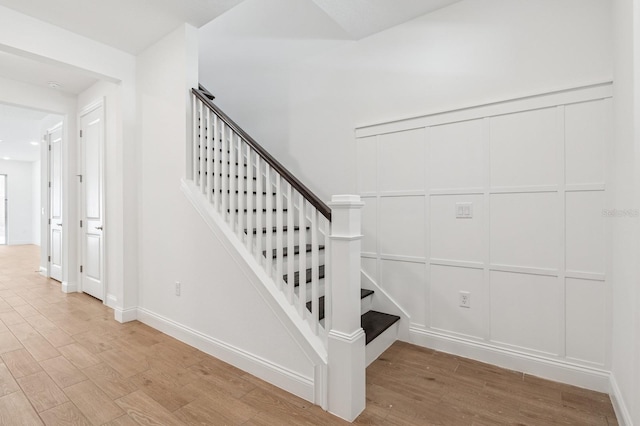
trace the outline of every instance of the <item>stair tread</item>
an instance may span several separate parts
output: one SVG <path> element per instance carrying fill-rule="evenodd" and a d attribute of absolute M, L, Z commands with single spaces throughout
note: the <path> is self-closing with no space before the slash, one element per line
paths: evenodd
<path fill-rule="evenodd" d="M 312 278 L 312 268 L 307 268 L 306 271 L 306 283 L 310 283 Z M 300 271 L 298 271 L 294 273 L 294 286 L 298 286 L 299 285 Z M 324 265 L 322 265 L 318 267 L 319 273 L 319 279 L 323 279 L 324 277 L 325 269 Z M 283 278 L 286 283 L 288 283 L 288 274 L 284 274 Z"/>
<path fill-rule="evenodd" d="M 294 249 L 294 255 L 298 255 L 300 252 L 300 246 L 295 244 Z M 310 244 L 306 244 L 306 250 L 305 248 L 306 253 L 310 253 L 312 250 L 312 245 Z M 288 247 L 283 247 L 283 257 L 288 257 Z M 277 249 L 273 249 L 273 253 L 272 257 L 277 259 Z M 323 251 L 325 250 L 325 246 L 323 245 L 319 245 L 318 248 L 319 251 Z M 263 249 L 263 256 L 267 257 L 267 251 Z"/>
<path fill-rule="evenodd" d="M 257 191 L 251 191 L 251 194 L 256 195 L 257 195 Z M 244 194 L 248 194 L 250 192 L 245 190 L 246 191 L 243 191 Z M 263 195 L 267 195 L 267 192 L 263 191 L 262 194 Z M 235 190 L 235 193 L 237 194 L 240 192 L 237 190 Z M 225 192 L 230 193 L 231 193 L 231 190 L 228 190 Z M 223 192 L 223 190 L 221 189 L 217 192 Z M 215 193 L 215 190 L 212 191 Z"/>
<path fill-rule="evenodd" d="M 366 336 L 366 344 L 368 344 L 394 324 L 401 318 L 398 316 L 370 310 L 361 316 L 361 324 Z"/>
<path fill-rule="evenodd" d="M 365 289 L 361 289 L 361 299 L 363 299 L 369 296 L 370 295 L 374 294 L 374 292 L 373 290 Z"/>
<path fill-rule="evenodd" d="M 318 302 L 319 310 L 319 316 L 318 320 L 321 321 L 325 316 L 325 296 L 321 296 L 319 299 L 319 304 Z M 363 299 L 374 293 L 374 291 L 366 289 L 361 289 L 361 299 Z M 311 301 L 310 301 L 305 304 L 307 308 L 310 312 L 314 312 L 312 310 L 312 306 Z"/>
<path fill-rule="evenodd" d="M 272 233 L 276 233 L 277 231 L 277 227 L 275 226 L 273 227 L 272 228 Z M 296 225 L 293 229 L 295 233 L 295 231 L 299 231 L 300 227 Z M 265 227 L 263 228 L 262 229 L 262 233 L 265 234 L 267 233 L 267 228 Z M 258 232 L 257 228 L 253 228 L 253 233 L 255 236 Z M 285 226 L 283 228 L 283 232 L 288 232 L 288 228 L 289 227 Z M 306 230 L 308 230 L 311 228 L 307 225 Z M 247 233 L 247 229 L 245 229 L 245 234 Z"/>
<path fill-rule="evenodd" d="M 252 209 L 252 211 L 253 213 L 257 213 L 258 209 Z M 286 209 L 282 209 L 282 212 L 285 213 L 289 210 Z M 268 212 L 267 211 L 267 209 L 266 208 L 261 211 L 264 213 Z M 243 209 L 244 213 L 248 213 L 248 209 Z M 273 211 L 274 213 L 278 211 L 278 210 L 274 208 Z M 227 209 L 227 213 L 230 213 L 231 209 Z M 235 212 L 238 213 L 239 211 L 239 209 L 235 209 Z"/>
<path fill-rule="evenodd" d="M 230 178 L 233 176 L 230 174 L 226 174 L 227 179 L 228 178 Z M 252 177 L 252 180 L 257 180 L 257 177 L 253 176 L 255 177 Z M 246 180 L 247 180 L 247 176 L 243 176 L 243 179 Z M 236 175 L 235 178 L 238 179 L 239 179 L 239 176 Z M 221 173 L 219 176 L 225 176 L 225 175 Z M 205 175 L 207 175 L 207 172 L 205 172 Z"/>

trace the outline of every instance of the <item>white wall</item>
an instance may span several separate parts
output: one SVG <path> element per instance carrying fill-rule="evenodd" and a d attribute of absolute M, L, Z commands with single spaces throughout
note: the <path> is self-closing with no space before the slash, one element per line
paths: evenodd
<path fill-rule="evenodd" d="M 612 220 L 612 236 L 611 265 L 613 290 L 612 389 L 616 411 L 622 423 L 640 425 L 640 337 L 640 293 L 637 282 L 640 276 L 638 259 L 640 255 L 638 218 L 620 217 Z M 638 209 L 640 205 L 640 165 L 639 160 L 640 124 L 638 116 L 638 106 L 640 102 L 640 45 L 637 41 L 640 31 L 640 1 L 616 0 L 613 4 L 614 55 L 615 83 L 614 87 L 615 139 L 614 157 L 611 166 L 613 182 L 610 205 L 620 209 Z"/>
<path fill-rule="evenodd" d="M 33 236 L 32 238 L 33 244 L 40 246 L 41 244 L 41 166 L 41 161 L 36 161 L 31 163 L 32 167 L 32 188 L 31 192 L 32 200 L 32 232 Z"/>
<path fill-rule="evenodd" d="M 357 42 L 340 39 L 340 33 L 332 30 L 326 16 L 310 13 L 296 15 L 295 7 L 280 19 L 264 19 L 255 29 L 244 22 L 254 22 L 270 7 L 271 1 L 247 2 L 201 29 L 201 80 L 217 97 L 216 102 L 301 179 L 327 199 L 333 194 L 355 191 L 353 129 L 358 126 L 498 100 L 612 79 L 610 4 L 607 0 L 466 0 Z M 297 18 L 298 25 L 282 23 L 290 17 Z M 240 46 L 235 52 L 226 46 Z M 285 75 L 289 84 L 280 83 Z M 274 9 L 281 1 L 274 1 Z"/>
<path fill-rule="evenodd" d="M 211 231 L 179 188 L 185 173 L 186 132 L 190 107 L 189 89 L 197 84 L 197 45 L 196 30 L 188 25 L 178 29 L 138 56 L 138 96 L 142 142 L 140 172 L 142 185 L 140 194 L 140 239 L 141 269 L 139 318 L 181 338 L 186 339 L 236 365 L 250 361 L 252 373 L 269 380 L 275 375 L 279 377 L 297 377 L 308 383 L 313 383 L 314 367 L 259 294 L 241 268 Z M 181 295 L 176 297 L 174 283 L 181 282 Z"/>
<path fill-rule="evenodd" d="M 7 174 L 7 218 L 8 222 L 7 231 L 7 243 L 10 245 L 29 244 L 34 244 L 33 209 L 33 163 L 29 162 L 0 160 L 0 174 Z"/>

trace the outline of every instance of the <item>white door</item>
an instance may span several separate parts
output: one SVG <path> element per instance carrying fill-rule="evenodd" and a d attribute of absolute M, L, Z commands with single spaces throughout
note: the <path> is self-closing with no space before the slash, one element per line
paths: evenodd
<path fill-rule="evenodd" d="M 82 210 L 81 234 L 82 238 L 82 254 L 81 273 L 82 291 L 104 301 L 104 261 L 103 184 L 103 160 L 104 116 L 102 104 L 82 115 L 80 121 L 80 139 L 82 162 L 81 200 Z"/>
<path fill-rule="evenodd" d="M 47 137 L 49 149 L 49 258 L 49 276 L 55 280 L 62 281 L 63 273 L 63 221 L 62 202 L 63 198 L 62 187 L 62 153 L 63 147 L 62 126 L 60 125 L 47 132 Z"/>

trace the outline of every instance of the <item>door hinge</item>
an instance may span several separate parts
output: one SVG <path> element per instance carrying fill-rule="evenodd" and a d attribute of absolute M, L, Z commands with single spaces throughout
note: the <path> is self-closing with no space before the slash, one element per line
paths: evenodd
<path fill-rule="evenodd" d="M 83 226 L 83 222 L 84 221 L 80 220 L 80 228 L 84 227 Z"/>
<path fill-rule="evenodd" d="M 51 149 L 51 144 L 48 145 L 48 150 L 51 151 L 52 147 Z"/>
<path fill-rule="evenodd" d="M 83 136 L 83 132 L 84 131 L 80 130 L 80 135 L 81 139 Z"/>
<path fill-rule="evenodd" d="M 51 183 L 50 180 L 48 183 L 48 187 L 51 188 Z"/>
<path fill-rule="evenodd" d="M 82 183 L 83 179 L 82 174 L 77 174 L 79 175 L 75 175 L 79 177 L 79 182 Z"/>
<path fill-rule="evenodd" d="M 48 262 L 51 262 L 51 256 L 48 256 Z"/>
<path fill-rule="evenodd" d="M 80 270 L 81 274 L 83 271 L 83 267 L 84 266 L 80 265 Z"/>
<path fill-rule="evenodd" d="M 48 224 L 51 225 L 51 219 L 48 219 Z"/>

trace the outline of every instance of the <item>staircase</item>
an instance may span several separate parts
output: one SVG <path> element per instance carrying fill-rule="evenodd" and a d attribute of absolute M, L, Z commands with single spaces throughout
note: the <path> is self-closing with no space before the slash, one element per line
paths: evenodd
<path fill-rule="evenodd" d="M 193 91 L 193 142 L 190 147 L 191 163 L 187 175 L 199 195 L 209 204 L 214 215 L 222 221 L 244 256 L 254 269 L 259 269 L 264 285 L 269 288 L 290 318 L 327 363 L 326 370 L 342 371 L 345 359 L 333 359 L 330 348 L 350 344 L 358 345 L 358 324 L 353 324 L 354 312 L 350 311 L 354 304 L 331 298 L 360 296 L 359 325 L 364 332 L 364 363 L 353 369 L 363 368 L 374 360 L 396 340 L 400 317 L 371 309 L 376 294 L 373 290 L 359 288 L 360 237 L 359 202 L 346 203 L 344 208 L 359 215 L 354 222 L 352 213 L 340 216 L 345 221 L 338 226 L 332 222 L 332 210 L 299 181 L 217 107 L 212 102 L 213 96 L 201 86 Z M 329 373 L 327 393 L 339 391 L 331 386 L 332 380 Z M 334 413 L 350 420 L 353 414 Z M 364 377 L 364 373 L 355 371 L 354 377 Z M 349 278 L 346 282 L 340 271 L 345 271 Z M 356 399 L 364 400 L 364 395 L 351 395 Z M 351 289 L 354 280 L 359 289 Z"/>

